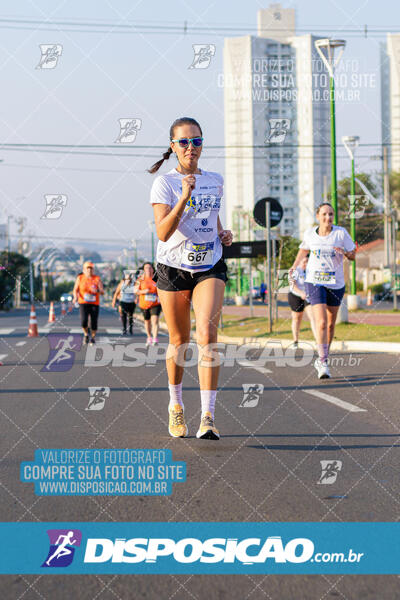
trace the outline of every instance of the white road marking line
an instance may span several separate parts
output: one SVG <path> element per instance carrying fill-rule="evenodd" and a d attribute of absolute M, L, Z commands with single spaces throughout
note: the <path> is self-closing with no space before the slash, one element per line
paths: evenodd
<path fill-rule="evenodd" d="M 69 329 L 69 333 L 73 334 L 82 333 L 83 336 L 83 332 L 82 328 L 78 327 L 74 327 Z"/>
<path fill-rule="evenodd" d="M 250 365 L 246 363 L 242 363 L 241 361 L 238 361 L 238 364 L 246 368 L 250 368 L 255 370 L 263 374 L 269 374 L 274 372 L 264 367 Z"/>
<path fill-rule="evenodd" d="M 8 335 L 14 332 L 15 328 L 0 328 L 0 335 Z"/>
<path fill-rule="evenodd" d="M 116 334 L 121 333 L 121 328 L 113 327 L 115 328 L 106 328 L 106 332 L 109 334 Z"/>
<path fill-rule="evenodd" d="M 19 341 L 21 342 L 17 342 L 16 345 L 17 346 L 22 346 L 26 344 L 26 341 Z"/>
<path fill-rule="evenodd" d="M 318 390 L 312 389 L 307 390 L 301 390 L 306 393 L 320 398 L 351 412 L 367 412 L 367 410 L 347 402 Z"/>

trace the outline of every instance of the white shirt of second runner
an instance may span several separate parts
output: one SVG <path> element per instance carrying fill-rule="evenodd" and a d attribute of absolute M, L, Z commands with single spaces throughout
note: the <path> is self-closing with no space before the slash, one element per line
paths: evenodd
<path fill-rule="evenodd" d="M 345 285 L 343 269 L 343 256 L 335 252 L 334 247 L 341 247 L 346 253 L 354 250 L 356 246 L 345 228 L 333 225 L 330 234 L 325 236 L 320 236 L 317 232 L 317 227 L 315 226 L 305 232 L 303 241 L 300 245 L 300 248 L 309 250 L 310 254 L 306 269 L 306 276 L 305 281 L 316 285 L 322 285 L 331 289 L 341 289 Z"/>
<path fill-rule="evenodd" d="M 209 270 L 218 262 L 222 255 L 222 245 L 218 235 L 217 221 L 223 193 L 223 177 L 218 173 L 201 170 L 201 174 L 195 174 L 196 184 L 190 198 L 187 203 L 177 228 L 170 238 L 165 242 L 159 240 L 157 248 L 157 262 L 193 273 Z M 179 173 L 175 168 L 165 174 L 157 177 L 152 185 L 150 203 L 154 204 L 159 203 L 170 205 L 171 209 L 175 206 L 182 194 L 182 180 L 185 175 Z"/>
<path fill-rule="evenodd" d="M 301 296 L 298 292 L 294 290 L 294 283 L 300 291 L 305 293 L 305 285 L 304 285 L 306 273 L 302 268 L 298 266 L 293 273 L 289 280 L 289 288 L 291 293 L 296 296 L 301 297 Z"/>

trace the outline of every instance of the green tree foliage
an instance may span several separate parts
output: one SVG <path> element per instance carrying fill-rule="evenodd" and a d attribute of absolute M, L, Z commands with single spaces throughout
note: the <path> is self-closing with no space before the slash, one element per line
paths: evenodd
<path fill-rule="evenodd" d="M 356 182 L 355 195 L 362 198 L 356 198 L 356 213 L 360 213 L 356 219 L 356 241 L 361 245 L 368 243 L 377 239 L 382 239 L 384 224 L 383 214 L 378 212 L 379 209 L 366 198 L 363 191 Z M 337 196 L 338 198 L 338 225 L 345 227 L 350 233 L 350 204 L 351 182 L 350 177 L 346 177 L 338 182 Z M 375 182 L 370 174 L 366 173 L 358 173 L 355 177 L 362 182 L 375 198 L 380 198 L 382 194 L 381 190 Z"/>
<path fill-rule="evenodd" d="M 398 220 L 400 220 L 400 171 L 392 171 L 390 174 L 390 190 L 392 205 L 393 208 L 397 210 L 398 214 Z M 397 232 L 397 239 L 400 239 L 400 228 Z"/>
<path fill-rule="evenodd" d="M 61 296 L 61 295 L 71 293 L 74 287 L 75 281 L 64 281 L 54 286 L 48 290 L 48 301 L 59 301 Z"/>
<path fill-rule="evenodd" d="M 29 292 L 29 260 L 22 255 L 14 252 L 4 251 L 0 253 L 0 310 L 9 309 L 13 304 L 13 295 L 15 288 L 17 275 L 21 275 L 21 292 Z"/>
<path fill-rule="evenodd" d="M 280 269 L 289 269 L 292 265 L 298 252 L 301 241 L 296 238 L 289 236 L 281 236 L 280 241 L 282 245 L 282 253 L 281 260 Z"/>

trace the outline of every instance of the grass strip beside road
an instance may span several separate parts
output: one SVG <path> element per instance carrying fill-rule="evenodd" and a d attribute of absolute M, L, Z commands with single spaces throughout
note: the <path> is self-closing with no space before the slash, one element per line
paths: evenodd
<path fill-rule="evenodd" d="M 224 316 L 223 323 L 223 329 L 219 329 L 219 333 L 231 337 L 273 337 L 285 339 L 292 339 L 291 326 L 290 320 L 286 319 L 280 319 L 273 324 L 273 333 L 268 333 L 268 323 L 267 319 L 263 317 L 244 318 L 233 316 Z M 336 325 L 334 339 L 342 341 L 354 341 L 395 342 L 400 343 L 400 327 L 396 326 L 376 325 L 357 323 L 340 323 Z M 313 335 L 308 321 L 303 321 L 300 333 L 300 340 L 313 340 Z"/>

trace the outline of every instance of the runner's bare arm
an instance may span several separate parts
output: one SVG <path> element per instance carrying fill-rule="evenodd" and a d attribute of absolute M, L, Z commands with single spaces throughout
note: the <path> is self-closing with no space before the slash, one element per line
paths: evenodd
<path fill-rule="evenodd" d="M 346 252 L 343 248 L 339 247 L 334 247 L 334 249 L 337 253 L 341 254 L 347 258 L 348 260 L 353 261 L 355 260 L 356 250 L 357 249 L 351 250 L 353 251 Z"/>
<path fill-rule="evenodd" d="M 73 289 L 73 298 L 72 302 L 75 304 L 77 302 L 78 296 L 79 278 L 77 278 Z"/>
<path fill-rule="evenodd" d="M 171 209 L 170 205 L 164 204 L 153 204 L 156 230 L 159 240 L 166 242 L 173 234 L 176 230 L 178 226 L 188 200 L 190 199 L 192 190 L 194 189 L 196 180 L 194 175 L 188 175 L 182 179 L 182 194 L 175 206 Z"/>
<path fill-rule="evenodd" d="M 224 230 L 221 223 L 220 218 L 218 215 L 217 226 L 218 230 L 218 234 L 223 245 L 229 246 L 232 244 L 233 236 L 232 232 L 229 230 Z"/>
<path fill-rule="evenodd" d="M 114 294 L 112 301 L 112 308 L 116 308 L 115 307 L 116 302 L 119 297 L 120 294 L 120 290 L 122 286 L 122 282 L 120 282 L 117 287 Z"/>
<path fill-rule="evenodd" d="M 295 260 L 292 266 L 289 270 L 289 277 L 291 274 L 296 268 L 303 259 L 304 258 L 306 257 L 310 250 L 301 248 L 299 250 Z"/>
<path fill-rule="evenodd" d="M 99 280 L 98 285 L 99 289 L 99 293 L 100 295 L 104 295 L 104 289 L 103 284 L 101 280 Z"/>

